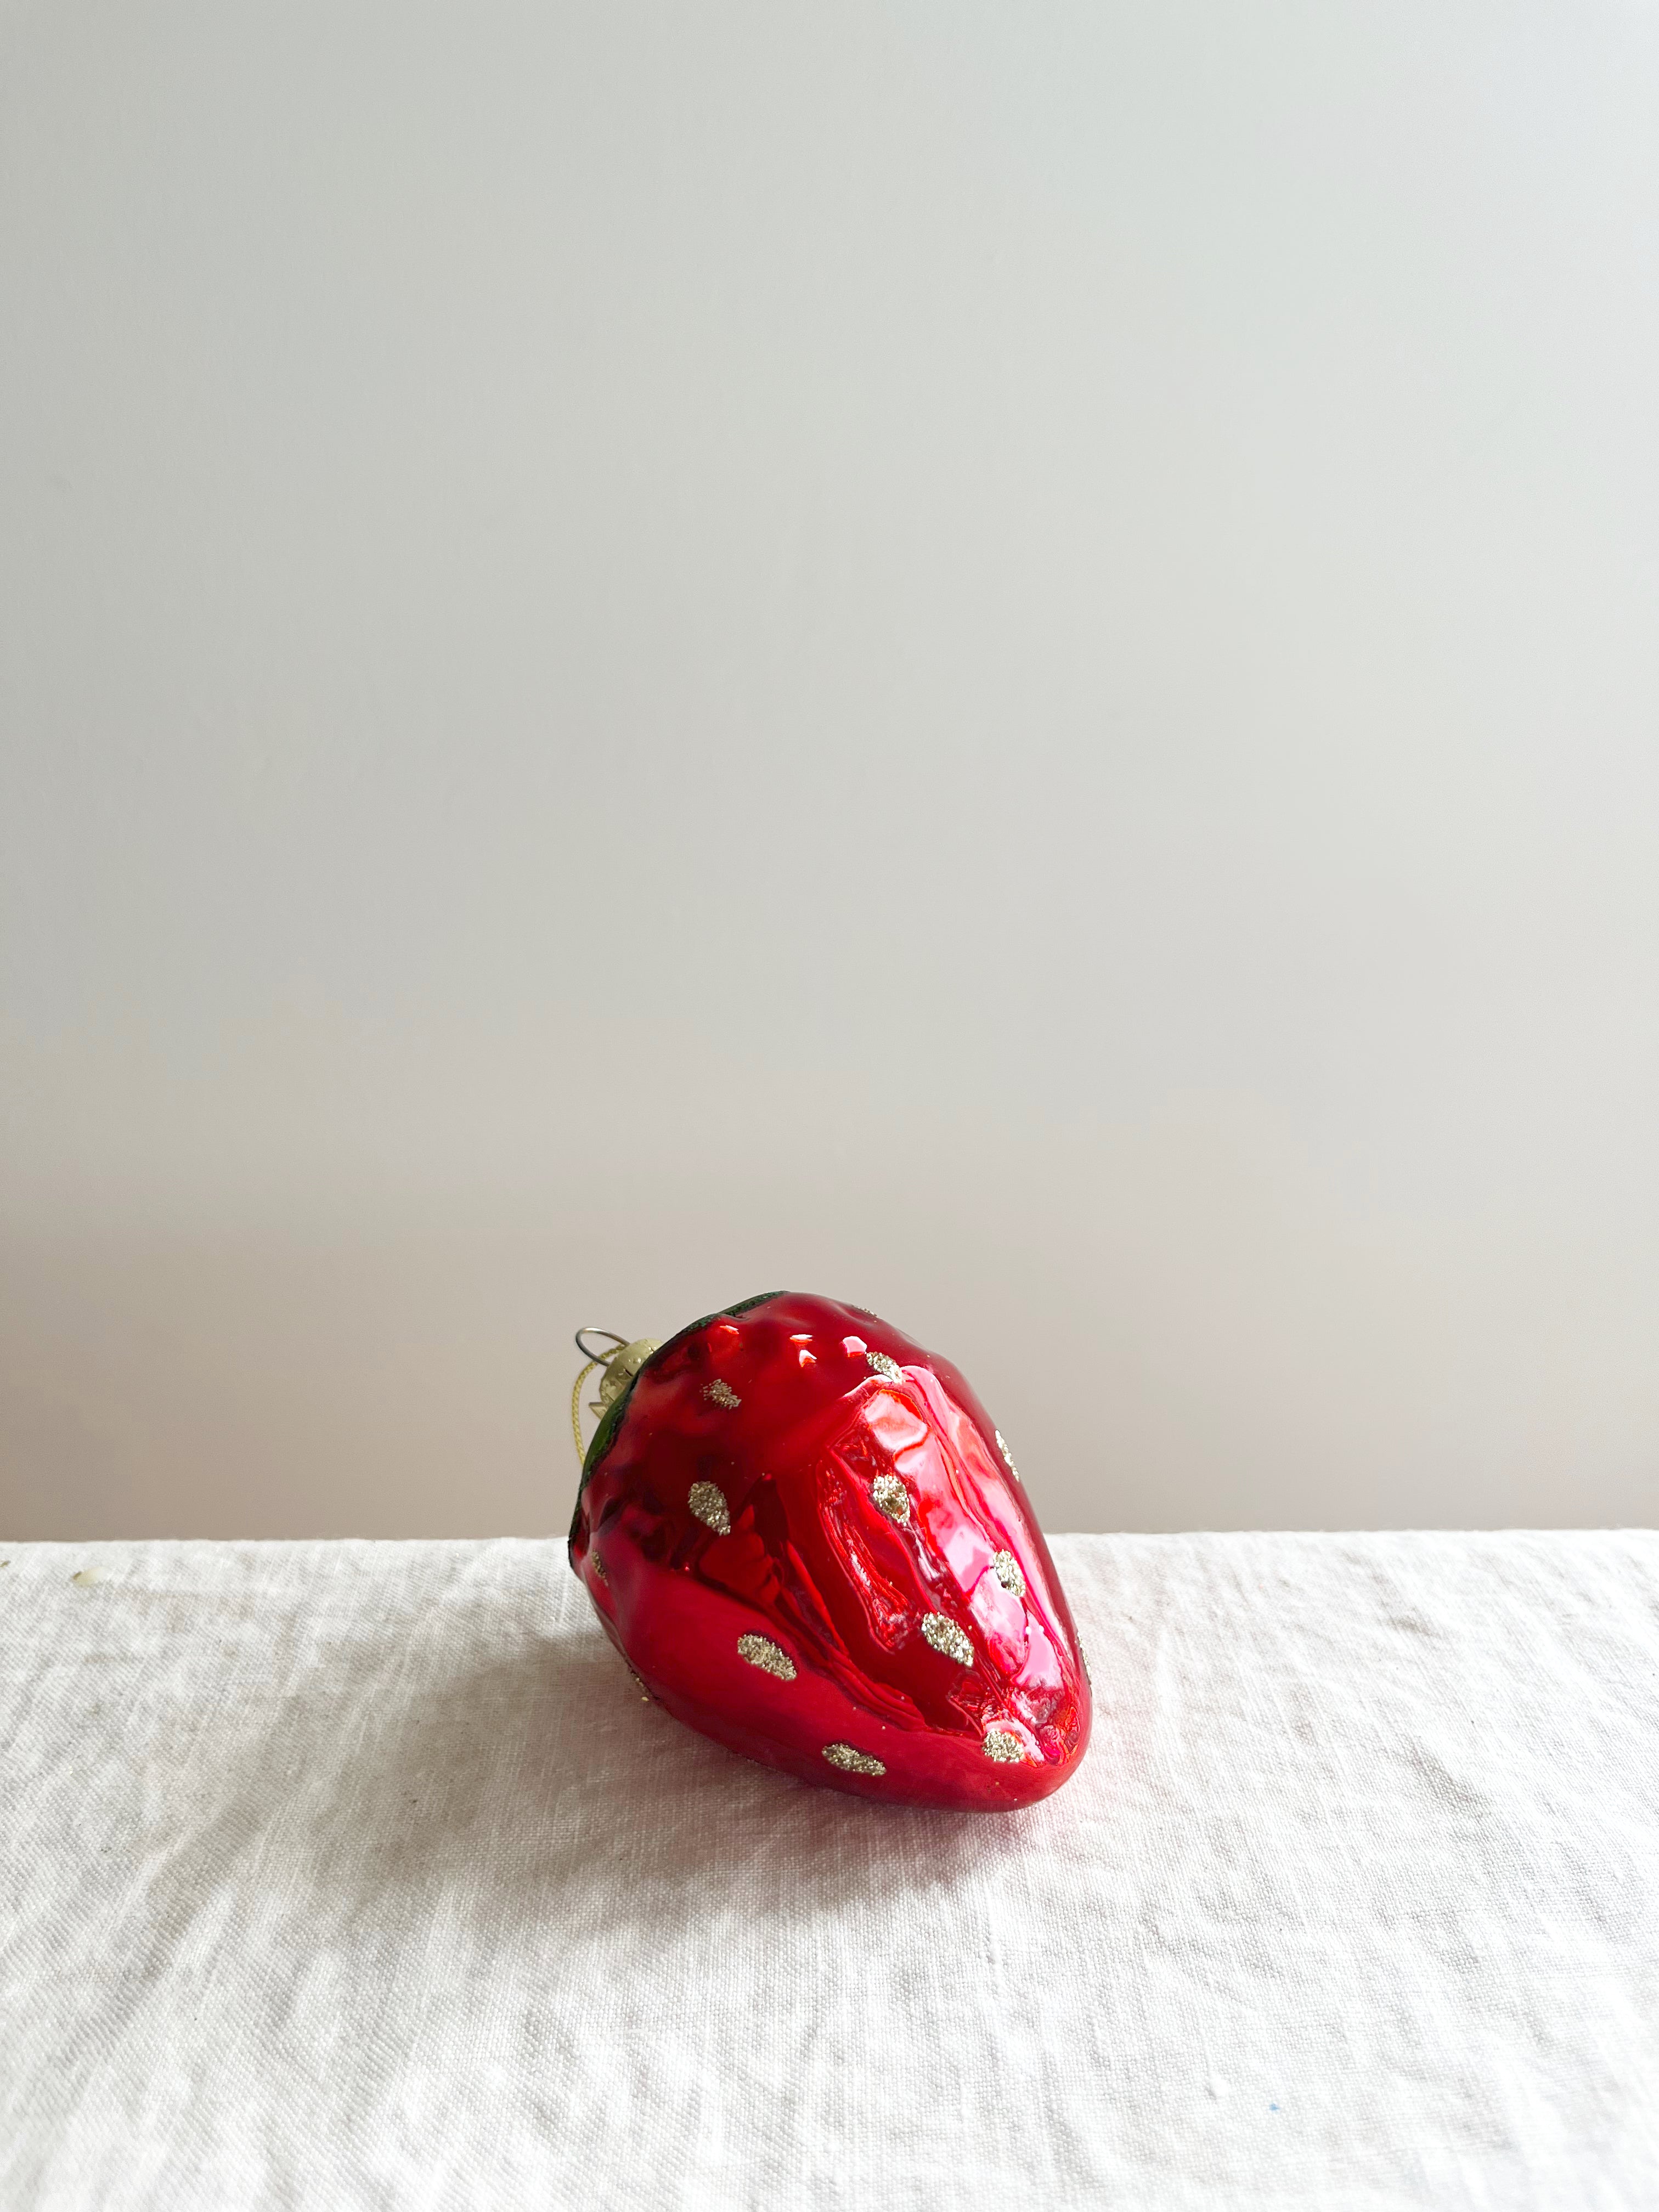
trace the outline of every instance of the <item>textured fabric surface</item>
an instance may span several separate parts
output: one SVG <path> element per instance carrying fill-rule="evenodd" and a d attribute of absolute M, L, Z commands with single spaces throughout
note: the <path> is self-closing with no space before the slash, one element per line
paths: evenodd
<path fill-rule="evenodd" d="M 1006 1818 L 878 1809 L 769 1774 L 691 1735 L 641 1699 L 593 1621 L 556 1543 L 46 1546 L 15 1549 L 0 1574 L 0 1747 L 3 1747 L 0 2205 L 33 2208 L 447 2207 L 990 2207 L 1650 2208 L 1659 2203 L 1659 1536 L 1526 1534 L 1063 1538 L 1054 1548 L 1088 1645 L 1098 1704 L 1094 1745 L 1077 1779 L 1052 1801 Z"/>

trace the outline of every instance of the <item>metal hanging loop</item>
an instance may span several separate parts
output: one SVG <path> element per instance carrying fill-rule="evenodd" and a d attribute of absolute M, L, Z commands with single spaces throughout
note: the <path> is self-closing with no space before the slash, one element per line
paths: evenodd
<path fill-rule="evenodd" d="M 613 1347 L 620 1349 L 629 1340 L 615 1332 L 586 1324 L 574 1331 L 574 1343 L 585 1360 L 602 1364 L 614 1355 L 611 1352 L 596 1351 L 584 1340 L 589 1335 L 610 1339 Z"/>

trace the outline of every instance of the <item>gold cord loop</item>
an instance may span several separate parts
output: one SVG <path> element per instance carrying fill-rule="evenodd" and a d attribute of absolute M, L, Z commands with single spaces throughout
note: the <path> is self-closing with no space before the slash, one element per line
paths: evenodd
<path fill-rule="evenodd" d="M 580 1395 L 583 1385 L 590 1373 L 605 1363 L 591 1359 L 579 1372 L 573 1388 L 570 1409 L 573 1435 L 579 1462 L 585 1462 L 586 1448 L 583 1442 L 580 1422 Z"/>

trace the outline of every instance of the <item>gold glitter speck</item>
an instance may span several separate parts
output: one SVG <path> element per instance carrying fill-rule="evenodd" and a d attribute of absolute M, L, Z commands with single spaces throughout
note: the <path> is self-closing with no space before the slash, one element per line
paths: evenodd
<path fill-rule="evenodd" d="M 1011 1473 L 1018 1480 L 1018 1472 L 1009 1448 L 1000 1430 L 994 1431 L 997 1445 Z"/>
<path fill-rule="evenodd" d="M 1024 1595 L 1026 1585 L 1023 1572 L 1013 1553 L 1005 1548 L 994 1554 L 993 1565 L 998 1580 L 1003 1588 L 1018 1596 Z"/>
<path fill-rule="evenodd" d="M 891 1383 L 902 1383 L 904 1377 L 902 1370 L 896 1363 L 885 1354 L 872 1352 L 866 1353 L 867 1363 L 872 1370 Z"/>
<path fill-rule="evenodd" d="M 714 1484 L 706 1481 L 698 1481 L 691 1486 L 688 1494 L 688 1504 L 692 1515 L 721 1535 L 730 1533 L 731 1522 L 728 1504 L 724 1492 Z"/>
<path fill-rule="evenodd" d="M 841 1771 L 872 1777 L 882 1777 L 886 1771 L 884 1762 L 844 1742 L 830 1743 L 823 1748 L 823 1755 L 826 1761 Z"/>
<path fill-rule="evenodd" d="M 797 1675 L 796 1665 L 781 1647 L 767 1637 L 756 1633 L 746 1633 L 738 1638 L 737 1649 L 741 1657 L 750 1664 L 783 1681 L 793 1681 Z"/>
<path fill-rule="evenodd" d="M 735 1409 L 741 1404 L 741 1399 L 723 1378 L 716 1378 L 703 1386 L 702 1394 L 704 1398 L 713 1403 L 726 1409 Z"/>
<path fill-rule="evenodd" d="M 985 1735 L 982 1747 L 986 1756 L 995 1763 L 1012 1763 L 1023 1761 L 1026 1757 L 1025 1747 L 1017 1736 L 1005 1730 L 993 1729 Z"/>
<path fill-rule="evenodd" d="M 872 1486 L 872 1496 L 876 1505 L 887 1516 L 901 1525 L 908 1525 L 910 1508 L 908 1492 L 901 1479 L 890 1473 L 875 1477 Z"/>
<path fill-rule="evenodd" d="M 969 1638 L 958 1625 L 942 1613 L 932 1613 L 923 1618 L 921 1629 L 924 1638 L 934 1650 L 965 1666 L 971 1666 L 974 1660 L 973 1646 Z"/>
<path fill-rule="evenodd" d="M 602 1583 L 608 1583 L 609 1579 L 608 1572 L 601 1558 L 595 1553 L 590 1553 L 590 1565 L 592 1574 Z"/>

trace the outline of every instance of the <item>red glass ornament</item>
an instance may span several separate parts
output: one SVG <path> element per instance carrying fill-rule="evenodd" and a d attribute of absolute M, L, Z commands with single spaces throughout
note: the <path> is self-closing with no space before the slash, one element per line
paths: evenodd
<path fill-rule="evenodd" d="M 1019 1808 L 1050 1794 L 1073 1774 L 1088 1744 L 1091 1700 L 1074 1626 L 1049 1554 L 1006 1447 L 957 1370 L 864 1310 L 810 1295 L 778 1292 L 704 1318 L 650 1353 L 608 1408 L 586 1453 L 569 1553 L 607 1632 L 650 1694 L 675 1717 L 747 1757 L 874 1801 L 989 1810 Z M 644 1347 L 630 1347 L 616 1370 L 619 1380 Z"/>

